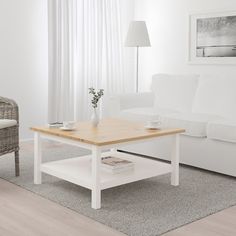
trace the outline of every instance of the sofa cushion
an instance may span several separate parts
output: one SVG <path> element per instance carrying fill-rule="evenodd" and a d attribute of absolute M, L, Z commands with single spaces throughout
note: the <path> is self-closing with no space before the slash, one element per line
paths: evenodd
<path fill-rule="evenodd" d="M 197 137 L 205 137 L 207 136 L 207 132 L 206 130 L 208 122 L 212 120 L 216 120 L 220 118 L 219 117 L 205 114 L 182 113 L 180 114 L 175 114 L 164 116 L 162 118 L 163 129 L 164 127 L 177 128 L 181 128 L 185 129 L 185 131 L 184 135 L 192 136 Z"/>
<path fill-rule="evenodd" d="M 142 107 L 140 108 L 135 108 L 123 110 L 120 114 L 120 117 L 124 119 L 133 120 L 144 122 L 152 120 L 155 120 L 160 118 L 160 116 L 175 114 L 176 112 L 170 110 L 164 109 L 159 109 L 158 111 L 152 107 Z"/>
<path fill-rule="evenodd" d="M 236 102 L 236 94 L 235 90 L 236 86 L 236 78 L 231 77 L 227 76 L 222 76 L 204 75 L 199 79 L 199 83 L 193 105 L 192 111 L 196 113 L 204 113 L 218 115 L 229 119 L 232 118 L 236 118 L 236 108 L 235 110 Z"/>
<path fill-rule="evenodd" d="M 4 119 L 0 119 L 0 129 L 11 127 L 16 125 L 17 123 L 17 121 L 16 120 Z"/>
<path fill-rule="evenodd" d="M 222 141 L 231 142 L 236 142 L 236 123 L 235 121 L 225 120 L 220 120 L 216 121 L 213 121 L 208 123 L 207 128 L 207 134 L 208 138 Z"/>
<path fill-rule="evenodd" d="M 165 109 L 174 110 L 182 112 L 191 112 L 193 100 L 194 98 L 198 83 L 198 75 L 174 75 L 162 74 L 158 74 L 153 76 L 151 89 L 154 94 L 155 92 L 155 99 L 154 106 L 158 109 Z"/>

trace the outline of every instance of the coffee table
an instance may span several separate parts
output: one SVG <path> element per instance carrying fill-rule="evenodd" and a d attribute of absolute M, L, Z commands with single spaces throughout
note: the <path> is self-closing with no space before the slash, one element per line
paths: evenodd
<path fill-rule="evenodd" d="M 92 197 L 91 204 L 92 208 L 97 209 L 101 208 L 101 191 L 105 189 L 161 175 L 171 173 L 171 184 L 175 186 L 179 185 L 179 134 L 185 131 L 179 128 L 173 129 L 150 130 L 146 130 L 141 123 L 117 119 L 105 119 L 100 122 L 97 128 L 92 127 L 91 122 L 79 122 L 75 131 L 63 131 L 57 128 L 39 127 L 32 127 L 31 130 L 34 131 L 34 184 L 41 184 L 41 177 L 43 172 L 89 189 L 92 191 Z M 135 143 L 141 143 L 149 141 L 154 141 L 164 136 L 173 136 L 172 155 L 171 164 L 149 159 L 134 155 L 118 152 L 117 148 Z M 44 138 L 91 150 L 91 155 L 49 162 L 42 162 L 42 138 Z M 116 174 L 108 173 L 101 169 L 101 156 L 114 155 L 131 161 L 135 163 L 134 170 Z"/>

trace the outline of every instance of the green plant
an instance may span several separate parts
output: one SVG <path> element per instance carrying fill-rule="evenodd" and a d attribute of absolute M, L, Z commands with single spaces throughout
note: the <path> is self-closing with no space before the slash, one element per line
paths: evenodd
<path fill-rule="evenodd" d="M 89 88 L 89 94 L 93 95 L 92 96 L 92 97 L 91 101 L 92 105 L 93 108 L 97 108 L 98 104 L 98 103 L 100 99 L 104 94 L 104 89 L 99 89 L 97 92 L 94 88 L 90 87 L 92 88 Z"/>

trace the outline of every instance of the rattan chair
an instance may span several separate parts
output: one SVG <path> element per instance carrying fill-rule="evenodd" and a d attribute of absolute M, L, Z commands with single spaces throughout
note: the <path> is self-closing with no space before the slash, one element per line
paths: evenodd
<path fill-rule="evenodd" d="M 15 176 L 19 176 L 20 173 L 19 168 L 19 116 L 18 107 L 16 103 L 12 100 L 7 98 L 0 97 L 0 119 L 5 119 L 16 120 L 17 124 L 13 126 L 5 128 L 1 128 L 0 131 L 0 156 L 4 155 L 5 154 L 14 152 L 15 154 Z"/>

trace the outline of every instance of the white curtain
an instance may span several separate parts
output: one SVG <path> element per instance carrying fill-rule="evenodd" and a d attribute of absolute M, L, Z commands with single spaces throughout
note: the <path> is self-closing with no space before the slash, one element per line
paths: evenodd
<path fill-rule="evenodd" d="M 48 8 L 49 16 L 49 122 L 68 120 L 81 120 L 88 119 L 90 115 L 90 98 L 87 91 L 89 87 L 101 88 L 105 89 L 105 94 L 125 92 L 125 87 L 123 69 L 123 47 L 120 13 L 120 0 L 49 0 Z"/>

